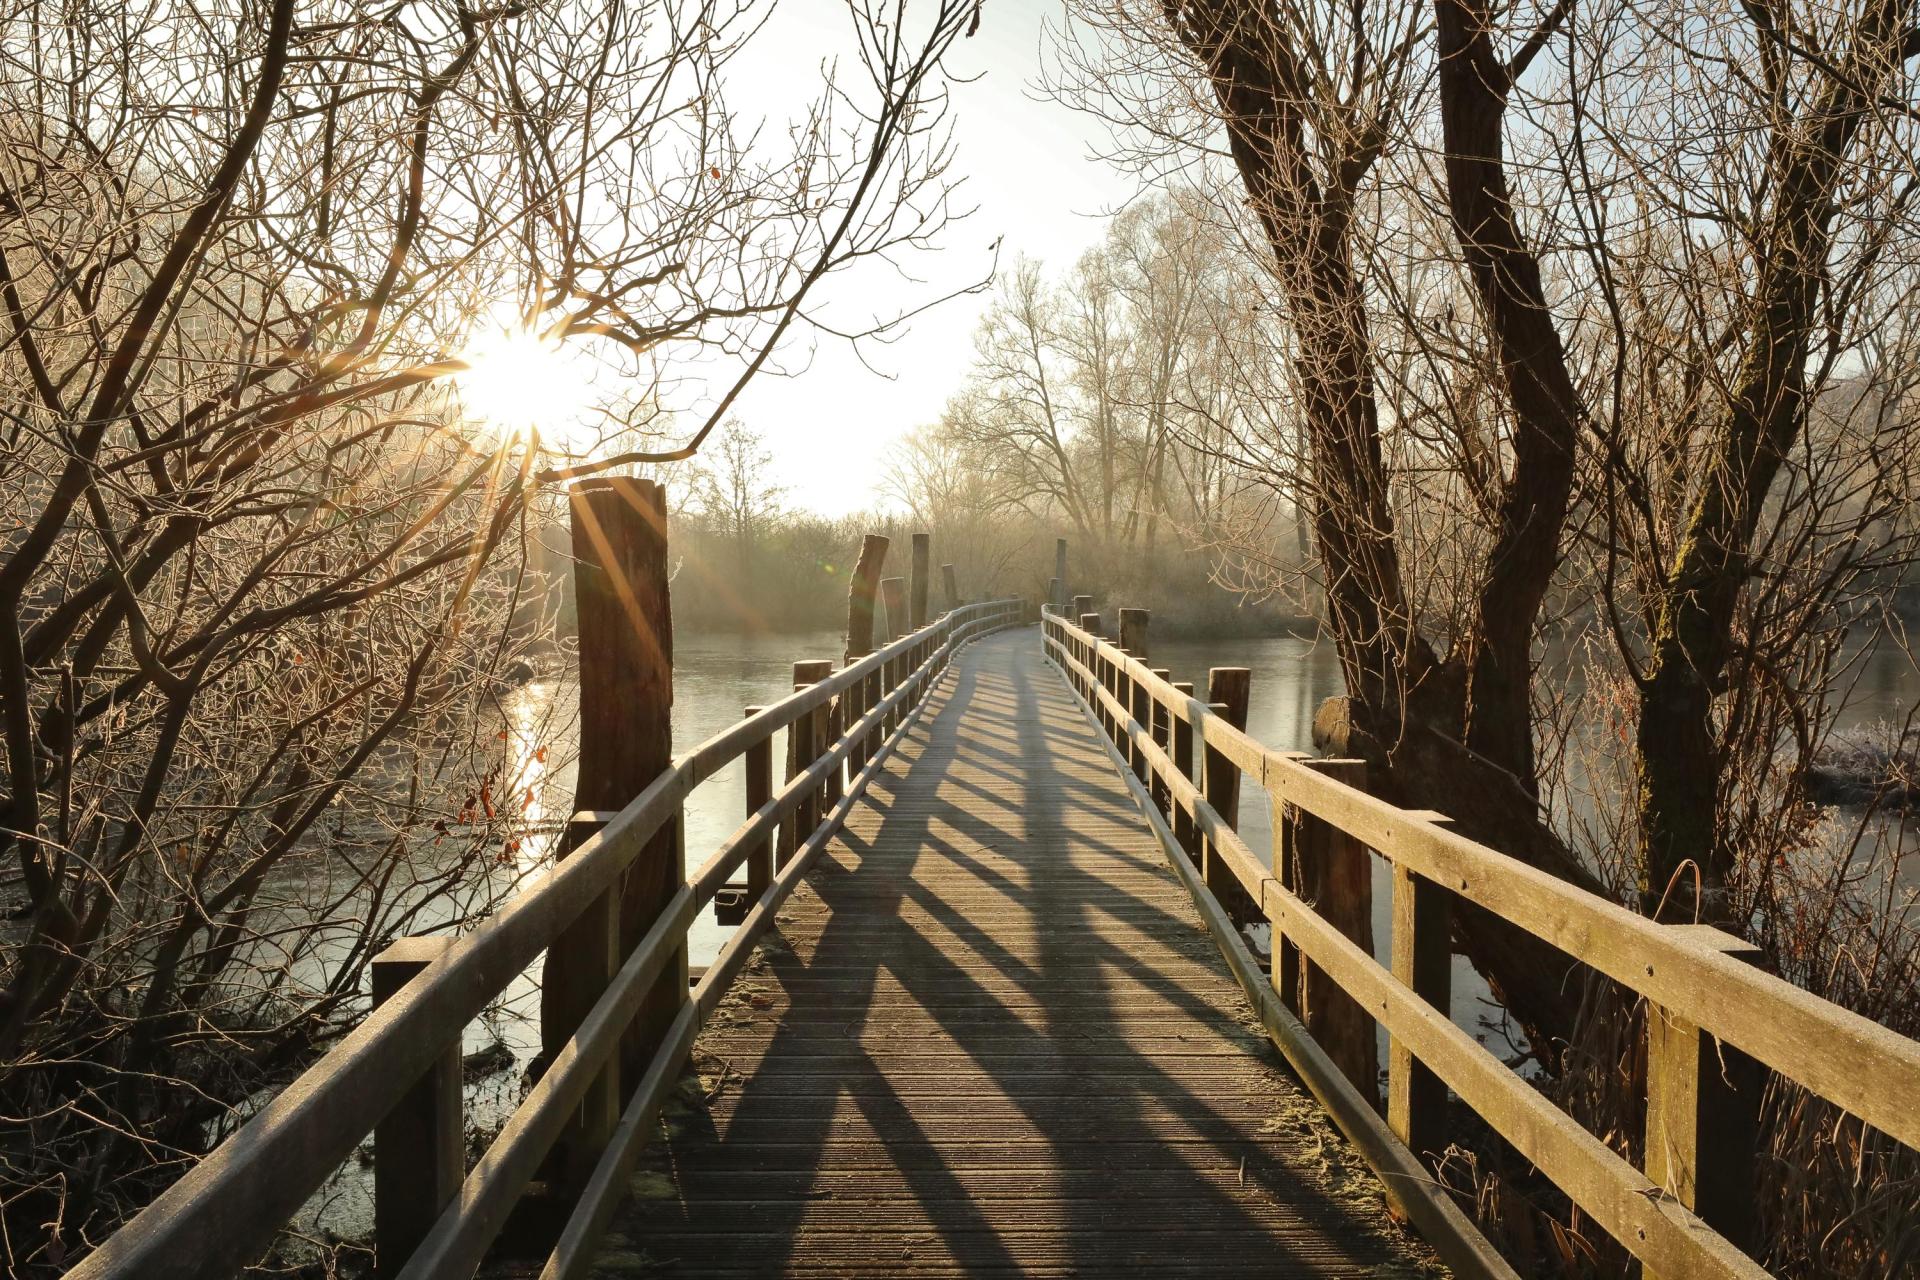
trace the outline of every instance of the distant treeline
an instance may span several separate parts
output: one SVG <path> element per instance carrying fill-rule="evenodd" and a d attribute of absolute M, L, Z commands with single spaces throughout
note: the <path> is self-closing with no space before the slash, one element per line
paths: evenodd
<path fill-rule="evenodd" d="M 675 567 L 673 598 L 676 626 L 690 630 L 791 631 L 843 626 L 853 562 L 864 534 L 879 533 L 891 538 L 885 576 L 909 576 L 912 533 L 932 533 L 931 609 L 936 613 L 946 607 L 939 566 L 952 562 L 962 598 L 976 600 L 1011 594 L 1043 598 L 1053 572 L 1055 529 L 1014 517 L 986 527 L 928 528 L 901 516 L 864 514 L 833 519 L 802 512 L 780 516 L 746 539 L 714 527 L 704 515 L 686 512 L 673 518 L 670 531 Z M 1069 583 L 1073 592 L 1091 594 L 1103 612 L 1121 604 L 1153 609 L 1159 634 L 1273 634 L 1314 625 L 1290 601 L 1246 599 L 1211 580 L 1209 556 L 1172 545 L 1118 550 L 1082 545 L 1069 538 Z"/>

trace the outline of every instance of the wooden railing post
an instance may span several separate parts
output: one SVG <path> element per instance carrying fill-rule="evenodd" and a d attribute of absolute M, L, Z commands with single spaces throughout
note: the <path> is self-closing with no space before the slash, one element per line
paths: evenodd
<path fill-rule="evenodd" d="M 397 1276 L 441 1212 L 457 1195 L 464 1173 L 464 1130 L 462 1108 L 462 1058 L 460 1041 L 454 1040 L 375 1128 L 374 1175 L 376 1270 L 381 1280 Z M 437 936 L 398 938 L 371 961 L 372 1002 L 376 1010 L 450 947 L 452 938 Z"/>
<path fill-rule="evenodd" d="M 745 798 L 744 806 L 746 815 L 750 818 L 768 803 L 772 796 L 772 743 L 770 734 L 747 748 L 744 754 Z M 770 887 L 774 870 L 774 839 L 771 834 L 749 852 L 746 865 L 747 875 L 746 907 L 749 912 Z M 764 709 L 755 705 L 744 708 L 744 715 L 750 718 Z"/>
<path fill-rule="evenodd" d="M 1687 1019 L 1650 1001 L 1647 1007 L 1647 1084 L 1644 1173 L 1735 1245 L 1750 1253 L 1756 1246 L 1753 1196 L 1760 1096 L 1765 1074 L 1753 1059 L 1709 1035 Z M 1700 943 L 1750 963 L 1758 963 L 1760 948 L 1709 925 L 1674 925 L 1667 927 Z M 1655 1268 L 1647 1267 L 1646 1280 L 1655 1280 Z"/>
<path fill-rule="evenodd" d="M 1231 869 L 1216 856 L 1212 843 L 1200 834 L 1202 878 L 1237 928 L 1266 918 L 1259 904 L 1254 903 Z M 1203 742 L 1201 787 L 1204 798 L 1229 826 L 1237 829 L 1240 786 L 1240 773 L 1236 765 L 1216 748 Z M 1242 667 L 1210 668 L 1207 699 L 1210 711 L 1235 729 L 1245 731 L 1250 697 L 1251 671 Z"/>
<path fill-rule="evenodd" d="M 928 620 L 928 601 L 930 585 L 930 533 L 914 533 L 911 538 L 909 609 L 909 631 L 916 631 L 925 626 Z"/>
<path fill-rule="evenodd" d="M 1083 684 L 1082 691 L 1097 723 L 1105 726 L 1109 720 L 1098 699 L 1096 690 L 1104 683 L 1102 660 L 1098 655 L 1098 641 L 1101 636 L 1100 617 L 1098 613 L 1089 612 L 1078 615 L 1078 627 L 1092 638 L 1078 656 L 1091 675 Z"/>
<path fill-rule="evenodd" d="M 880 702 L 884 694 L 884 665 L 879 669 L 872 671 L 862 680 L 861 711 L 863 716 L 872 711 Z M 885 730 L 883 725 L 875 724 L 865 736 L 859 747 L 859 758 L 863 765 L 874 757 L 884 736 Z"/>
<path fill-rule="evenodd" d="M 1172 756 L 1175 767 L 1187 781 L 1194 781 L 1194 741 L 1192 724 L 1185 715 L 1177 715 L 1172 718 Z M 1172 807 L 1172 828 L 1177 842 L 1190 858 L 1197 860 L 1198 847 L 1194 821 L 1184 808 L 1175 802 Z M 1173 688 L 1190 699 L 1194 693 L 1193 682 L 1175 682 Z"/>
<path fill-rule="evenodd" d="M 857 681 L 845 688 L 837 701 L 837 720 L 844 727 L 850 727 L 859 721 L 865 710 L 865 681 Z M 864 742 L 854 742 L 851 747 L 842 769 L 836 776 L 844 776 L 848 785 L 861 766 L 861 752 Z"/>
<path fill-rule="evenodd" d="M 1050 602 L 1056 611 L 1063 611 L 1066 604 L 1068 591 L 1068 541 L 1065 537 L 1056 538 L 1054 577 L 1054 584 L 1050 594 Z"/>
<path fill-rule="evenodd" d="M 665 497 L 661 484 L 631 477 L 602 477 L 576 483 L 570 490 L 580 673 L 580 735 L 575 801 L 577 811 L 618 811 L 671 765 L 672 631 Z M 550 1061 L 604 989 L 604 938 L 589 914 L 550 947 L 542 984 L 542 1061 Z M 634 859 L 618 889 L 618 955 L 625 956 L 652 926 L 685 882 L 683 824 L 678 815 L 663 824 Z M 621 1096 L 637 1082 L 688 995 L 686 952 L 681 946 L 643 1002 L 622 1041 L 618 1075 Z M 580 1154 L 567 1152 L 553 1166 L 574 1169 Z"/>
<path fill-rule="evenodd" d="M 959 594 L 955 566 L 949 562 L 941 566 L 946 607 L 949 612 L 960 608 L 963 602 Z"/>
<path fill-rule="evenodd" d="M 850 666 L 874 651 L 875 609 L 881 577 L 890 541 L 884 535 L 868 534 L 864 538 L 849 590 L 846 662 Z M 860 681 L 857 689 L 848 691 L 852 696 L 848 713 L 850 720 L 858 718 L 875 704 L 879 678 L 876 673 Z M 849 777 L 871 758 L 873 739 L 870 735 L 857 743 L 846 764 Z"/>
<path fill-rule="evenodd" d="M 1394 976 L 1440 1013 L 1451 1016 L 1451 893 L 1444 887 L 1396 863 L 1392 869 L 1391 965 Z M 1388 1119 L 1393 1132 L 1417 1155 L 1431 1160 L 1443 1151 L 1447 1143 L 1447 1090 L 1445 1084 L 1396 1037 L 1389 1040 L 1388 1091 Z M 1448 821 L 1442 814 L 1429 812 L 1410 815 L 1441 823 Z"/>
<path fill-rule="evenodd" d="M 1280 881 L 1370 956 L 1373 952 L 1371 868 L 1369 852 L 1345 831 L 1305 813 L 1297 813 L 1287 825 L 1293 837 Z M 1378 1107 L 1379 1095 L 1377 1038 L 1371 1015 L 1318 966 L 1302 959 L 1296 991 L 1300 1018 L 1308 1031 L 1361 1093 Z M 1364 760 L 1306 759 L 1299 763 L 1357 789 L 1365 788 L 1366 768 Z"/>
<path fill-rule="evenodd" d="M 1094 611 L 1093 598 L 1090 594 L 1080 594 L 1072 597 L 1071 603 L 1066 615 L 1070 618 L 1083 618 Z"/>
<path fill-rule="evenodd" d="M 1154 744 L 1171 757 L 1172 741 L 1170 714 L 1165 706 L 1149 692 L 1146 699 L 1150 717 L 1149 734 Z M 1149 793 L 1156 806 L 1163 815 L 1171 816 L 1171 789 L 1169 783 L 1155 772 L 1149 782 Z M 1152 675 L 1162 682 L 1169 682 L 1171 673 L 1169 669 L 1152 669 Z"/>
<path fill-rule="evenodd" d="M 786 781 L 790 783 L 810 768 L 820 756 L 824 746 L 825 708 L 821 707 L 799 715 L 788 727 L 787 742 Z M 784 866 L 819 824 L 822 817 L 821 805 L 824 788 L 815 788 L 806 793 L 783 822 L 781 847 L 777 857 L 779 866 Z M 797 692 L 819 682 L 833 673 L 832 660 L 799 660 L 793 665 L 793 689 Z"/>
<path fill-rule="evenodd" d="M 828 698 L 814 713 L 817 721 L 815 759 L 826 752 L 843 732 L 844 700 L 842 696 Z M 845 793 L 845 764 L 838 764 L 829 770 L 823 783 L 821 815 L 823 819 L 838 805 Z M 825 669 L 819 678 L 824 679 L 833 675 L 834 664 L 831 660 L 825 660 Z"/>
<path fill-rule="evenodd" d="M 1148 638 L 1149 611 L 1141 608 L 1120 608 L 1117 615 L 1118 645 L 1132 659 L 1143 664 L 1149 656 Z M 1151 723 L 1151 700 L 1143 686 L 1129 674 L 1124 681 L 1126 695 L 1122 700 L 1133 720 L 1150 731 Z M 1145 753 L 1129 740 L 1121 744 L 1133 772 L 1144 784 L 1148 779 L 1148 768 Z"/>

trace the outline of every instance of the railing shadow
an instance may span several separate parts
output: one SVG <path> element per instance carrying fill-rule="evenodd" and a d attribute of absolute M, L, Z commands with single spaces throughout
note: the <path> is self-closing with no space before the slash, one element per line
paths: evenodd
<path fill-rule="evenodd" d="M 849 1272 L 920 1269 L 943 1261 L 968 1272 L 1017 1271 L 1041 1258 L 1089 1274 L 1121 1268 L 1161 1274 L 1192 1270 L 1322 1274 L 1329 1262 L 1369 1268 L 1398 1258 L 1375 1202 L 1363 1209 L 1325 1188 L 1312 1155 L 1259 1132 L 1282 1092 L 1269 1043 L 1233 1015 L 1239 999 L 1091 731 L 1042 666 L 1030 634 L 999 637 L 970 649 L 865 802 L 882 816 L 870 835 L 852 822 L 810 878 L 828 917 L 816 938 L 800 927 L 768 951 L 700 1048 L 704 1079 L 670 1119 L 616 1228 L 630 1251 L 683 1273 L 777 1273 L 824 1245 Z M 758 1022 L 779 1018 L 770 1038 Z"/>

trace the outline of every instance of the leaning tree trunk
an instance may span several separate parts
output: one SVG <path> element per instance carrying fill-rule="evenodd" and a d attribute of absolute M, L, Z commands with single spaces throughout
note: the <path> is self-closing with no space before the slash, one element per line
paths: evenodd
<path fill-rule="evenodd" d="M 1167 9 L 1181 40 L 1207 71 L 1243 184 L 1263 224 L 1296 337 L 1294 373 L 1302 389 L 1312 472 L 1315 534 L 1325 577 L 1328 619 L 1350 694 L 1328 746 L 1369 759 L 1370 777 L 1389 800 L 1448 813 L 1458 831 L 1586 888 L 1601 887 L 1542 822 L 1532 791 L 1530 699 L 1525 695 L 1531 620 L 1553 566 L 1518 544 L 1557 520 L 1552 474 L 1516 508 L 1500 579 L 1525 608 L 1521 643 L 1501 634 L 1458 651 L 1485 653 L 1514 690 L 1477 716 L 1481 736 L 1498 745 L 1502 760 L 1475 750 L 1466 742 L 1469 670 L 1460 658 L 1441 663 L 1420 633 L 1404 590 L 1371 374 L 1371 341 L 1347 235 L 1354 191 L 1371 157 L 1355 152 L 1329 180 L 1316 174 L 1305 111 L 1316 109 L 1309 78 L 1253 0 L 1190 0 Z M 1555 1068 L 1574 1021 L 1568 957 L 1482 910 L 1456 912 L 1458 941 L 1549 1068 Z M 1556 524 L 1545 536 L 1548 557 L 1558 546 Z"/>
<path fill-rule="evenodd" d="M 1497 61 L 1490 38 L 1495 19 L 1489 0 L 1435 0 L 1435 18 L 1448 201 L 1456 242 L 1481 301 L 1514 418 L 1511 473 L 1498 506 L 1494 534 L 1463 648 L 1469 683 L 1465 705 L 1465 744 L 1507 769 L 1530 793 L 1537 791 L 1532 714 L 1532 646 L 1541 605 L 1561 562 L 1561 544 L 1574 478 L 1579 408 L 1563 345 L 1547 304 L 1539 261 L 1515 224 L 1504 160 L 1503 118 L 1511 85 L 1567 9 L 1560 5 L 1510 63 Z"/>

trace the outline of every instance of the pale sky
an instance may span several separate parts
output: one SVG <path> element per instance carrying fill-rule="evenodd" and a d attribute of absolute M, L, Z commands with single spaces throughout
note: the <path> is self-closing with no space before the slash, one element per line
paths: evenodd
<path fill-rule="evenodd" d="M 1044 20 L 1058 22 L 1059 0 L 987 0 L 978 33 L 957 43 L 949 67 L 958 76 L 978 79 L 952 86 L 958 209 L 977 206 L 977 212 L 947 230 L 941 254 L 923 254 L 903 265 L 927 284 L 913 285 L 883 267 L 821 284 L 836 312 L 848 318 L 898 310 L 984 276 L 994 261 L 988 246 L 1003 236 L 999 261 L 1004 270 L 1022 253 L 1062 270 L 1103 234 L 1107 214 L 1135 194 L 1134 180 L 1092 156 L 1107 140 L 1102 125 L 1038 94 Z M 738 415 L 766 437 L 794 505 L 837 515 L 874 505 L 888 445 L 906 431 L 935 420 L 970 365 L 974 329 L 987 299 L 984 294 L 958 297 L 913 320 L 907 333 L 889 345 L 864 344 L 869 369 L 842 340 L 822 339 L 804 373 L 756 380 L 738 401 Z M 843 47 L 850 22 L 840 0 L 784 0 L 762 39 L 805 68 L 795 82 L 811 93 L 820 59 Z M 790 367 L 804 362 L 804 346 L 788 354 Z"/>

